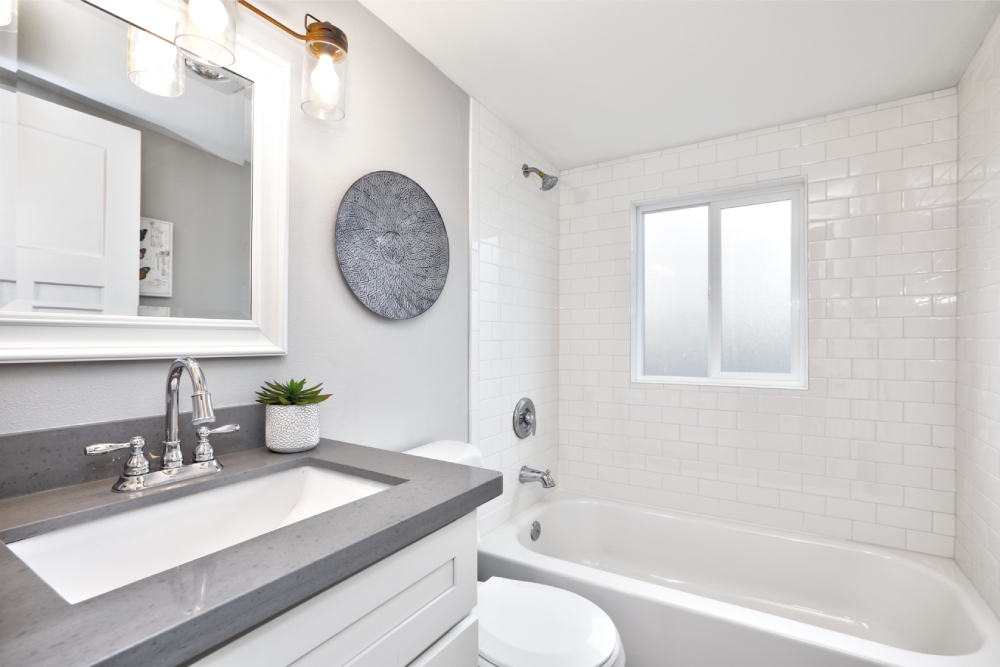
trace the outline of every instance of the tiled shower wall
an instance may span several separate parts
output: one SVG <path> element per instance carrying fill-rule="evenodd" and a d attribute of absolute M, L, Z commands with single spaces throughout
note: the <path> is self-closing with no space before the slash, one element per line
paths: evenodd
<path fill-rule="evenodd" d="M 994 25 L 958 86 L 959 129 L 958 242 L 958 317 L 957 452 L 957 529 L 956 560 L 999 616 L 1000 614 L 1000 339 L 1000 273 L 996 272 L 1000 243 L 1000 146 L 997 142 L 1000 80 L 1000 22 Z"/>
<path fill-rule="evenodd" d="M 559 192 L 540 192 L 538 176 L 522 177 L 521 165 L 526 163 L 552 173 L 550 165 L 487 109 L 473 99 L 470 122 L 470 240 L 470 441 L 481 448 L 486 466 L 504 472 L 504 494 L 479 509 L 481 531 L 485 533 L 536 501 L 543 494 L 539 484 L 521 485 L 516 479 L 521 465 L 555 470 L 558 462 L 558 386 Z M 512 411 L 521 397 L 532 398 L 538 419 L 536 435 L 520 441 L 512 432 Z"/>
<path fill-rule="evenodd" d="M 957 94 L 953 89 L 789 125 L 565 171 L 562 175 L 560 217 L 560 486 L 586 493 L 947 556 L 953 555 L 955 528 L 955 415 Z M 797 176 L 808 176 L 810 381 L 808 390 L 762 390 L 631 383 L 630 378 L 630 202 Z"/>

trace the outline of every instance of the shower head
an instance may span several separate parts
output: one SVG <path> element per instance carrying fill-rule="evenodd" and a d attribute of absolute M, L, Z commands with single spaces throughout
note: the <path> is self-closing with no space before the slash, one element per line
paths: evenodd
<path fill-rule="evenodd" d="M 536 168 L 524 164 L 522 167 L 522 174 L 526 179 L 530 173 L 538 174 L 542 180 L 541 189 L 543 191 L 551 190 L 559 181 L 558 177 L 545 173 Z"/>

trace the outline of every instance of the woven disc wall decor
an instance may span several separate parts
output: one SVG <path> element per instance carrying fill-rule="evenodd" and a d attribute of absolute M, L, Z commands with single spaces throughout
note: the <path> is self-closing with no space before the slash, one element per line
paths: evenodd
<path fill-rule="evenodd" d="M 363 176 L 348 189 L 341 203 L 336 220 L 336 251 L 341 270 L 354 293 L 367 308 L 384 317 L 399 320 L 415 317 L 430 309 L 444 288 L 449 268 L 449 244 L 444 222 L 432 199 L 417 183 L 405 176 L 391 171 L 378 171 Z"/>

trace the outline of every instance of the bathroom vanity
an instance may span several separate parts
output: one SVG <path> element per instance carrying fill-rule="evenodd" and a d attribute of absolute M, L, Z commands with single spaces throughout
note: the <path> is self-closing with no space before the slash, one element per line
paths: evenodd
<path fill-rule="evenodd" d="M 476 664 L 476 621 L 468 615 L 476 601 L 476 507 L 501 493 L 500 473 L 323 439 L 315 450 L 283 456 L 259 447 L 218 456 L 224 469 L 216 475 L 139 493 L 112 493 L 111 478 L 6 498 L 0 502 L 0 663 L 6 667 L 60 665 L 347 665 L 433 665 Z"/>

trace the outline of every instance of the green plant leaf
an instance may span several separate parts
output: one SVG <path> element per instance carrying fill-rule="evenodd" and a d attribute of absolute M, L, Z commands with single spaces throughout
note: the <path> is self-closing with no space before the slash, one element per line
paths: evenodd
<path fill-rule="evenodd" d="M 261 390 L 256 392 L 257 402 L 270 405 L 305 405 L 318 403 L 327 400 L 332 394 L 321 394 L 322 388 L 322 383 L 306 388 L 306 378 L 299 380 L 290 379 L 286 384 L 275 381 L 266 381 Z"/>

